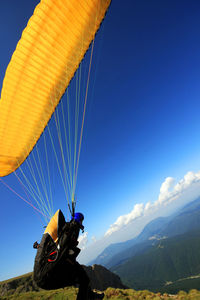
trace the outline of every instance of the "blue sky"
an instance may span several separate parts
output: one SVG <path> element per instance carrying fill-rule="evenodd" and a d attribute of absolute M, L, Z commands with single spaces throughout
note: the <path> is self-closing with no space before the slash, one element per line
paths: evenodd
<path fill-rule="evenodd" d="M 161 213 L 163 203 L 173 203 L 173 209 L 192 199 L 200 194 L 199 183 L 200 157 L 200 123 L 199 119 L 200 97 L 199 77 L 200 79 L 200 39 L 199 35 L 200 21 L 200 1 L 186 0 L 161 1 L 151 0 L 126 1 L 114 0 L 96 38 L 90 89 L 89 93 L 77 185 L 77 209 L 85 214 L 86 235 L 82 238 L 89 241 L 88 249 L 92 246 L 92 238 L 97 240 L 95 250 L 83 250 L 86 254 L 83 261 L 88 259 L 87 253 L 92 252 L 96 255 L 104 243 L 104 234 L 116 223 L 115 237 L 105 242 L 121 241 L 125 231 L 127 239 L 134 235 L 133 224 L 139 231 L 147 221 Z M 44 224 L 38 214 L 2 184 L 0 188 L 1 207 L 0 214 L 1 241 L 0 276 L 1 280 L 31 271 L 35 254 L 32 245 L 35 240 L 40 240 Z M 8 0 L 1 3 L 0 16 L 0 37 L 1 41 L 0 52 L 0 87 L 3 80 L 6 68 L 22 32 L 38 1 Z M 66 203 L 59 180 L 55 180 L 53 188 L 54 192 L 54 209 L 62 208 L 66 215 L 67 209 Z M 17 182 L 15 176 L 11 175 L 2 179 L 24 197 L 23 191 Z M 147 203 L 152 203 L 154 208 L 159 205 L 160 209 L 150 215 L 146 215 Z M 125 222 L 118 227 L 120 215 Z M 145 220 L 140 219 L 145 214 Z M 116 231 L 121 232 L 118 236 Z"/>

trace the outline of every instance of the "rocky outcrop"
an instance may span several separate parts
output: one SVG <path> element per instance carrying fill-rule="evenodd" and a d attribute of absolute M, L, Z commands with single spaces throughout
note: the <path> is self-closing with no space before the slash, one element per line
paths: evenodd
<path fill-rule="evenodd" d="M 108 287 L 119 288 L 126 288 L 126 286 L 122 284 L 121 280 L 119 276 L 113 273 L 104 267 L 100 265 L 92 265 L 94 266 L 84 267 L 90 279 L 91 283 L 91 287 L 94 289 L 102 290 L 106 290 Z"/>

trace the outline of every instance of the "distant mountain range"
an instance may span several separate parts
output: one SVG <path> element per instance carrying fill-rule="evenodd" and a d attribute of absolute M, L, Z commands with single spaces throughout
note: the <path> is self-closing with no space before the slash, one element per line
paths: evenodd
<path fill-rule="evenodd" d="M 169 217 L 158 218 L 147 224 L 139 236 L 133 239 L 123 243 L 113 244 L 106 248 L 91 264 L 97 263 L 105 266 L 120 276 L 120 277 L 125 284 L 134 289 L 149 289 L 153 291 L 157 291 L 164 287 L 168 288 L 175 281 L 195 275 L 196 279 L 200 273 L 200 197 L 181 209 L 175 214 Z"/>
<path fill-rule="evenodd" d="M 160 291 L 161 288 L 178 280 L 200 274 L 200 230 L 186 233 L 185 234 L 158 241 L 155 244 L 148 248 L 140 254 L 135 255 L 124 263 L 110 269 L 120 276 L 124 283 L 130 287 L 136 289 L 146 289 L 154 291 Z"/>

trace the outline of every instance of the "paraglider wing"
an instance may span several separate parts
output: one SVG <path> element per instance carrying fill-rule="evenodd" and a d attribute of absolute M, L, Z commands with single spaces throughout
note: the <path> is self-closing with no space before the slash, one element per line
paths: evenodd
<path fill-rule="evenodd" d="M 111 0 L 41 0 L 34 12 L 22 34 L 6 71 L 1 94 L 0 107 L 0 176 L 5 176 L 16 170 L 23 162 L 30 153 L 43 131 L 85 54 L 99 27 Z"/>

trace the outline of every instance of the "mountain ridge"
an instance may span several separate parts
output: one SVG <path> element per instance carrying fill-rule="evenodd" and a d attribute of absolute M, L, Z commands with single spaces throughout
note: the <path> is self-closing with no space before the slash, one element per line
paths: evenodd
<path fill-rule="evenodd" d="M 104 250 L 98 257 L 89 263 L 92 264 L 99 264 L 105 266 L 106 268 L 110 268 L 118 264 L 123 260 L 129 259 L 132 254 L 132 248 L 136 247 L 134 254 L 136 250 L 141 251 L 142 243 L 147 247 L 152 245 L 156 240 L 174 236 L 177 235 L 182 234 L 196 228 L 196 229 L 200 228 L 200 198 L 197 199 L 189 203 L 183 207 L 175 213 L 170 216 L 166 217 L 160 217 L 155 219 L 151 221 L 146 225 L 138 236 L 133 239 L 121 243 L 113 244 L 104 249 Z M 137 245 L 141 244 L 141 246 Z"/>

